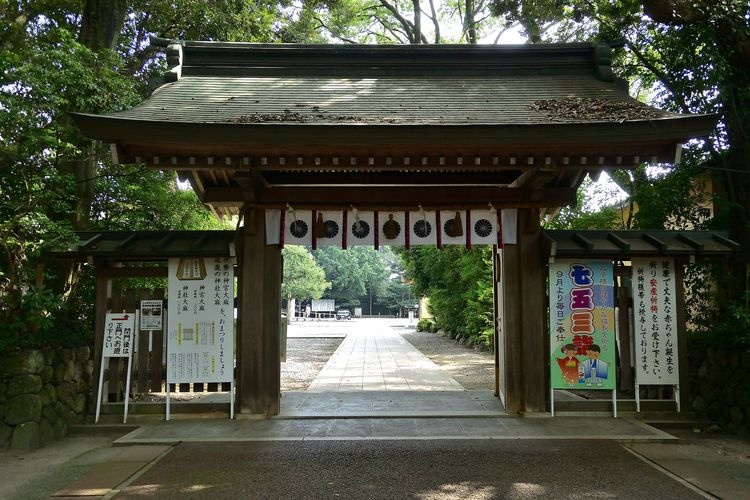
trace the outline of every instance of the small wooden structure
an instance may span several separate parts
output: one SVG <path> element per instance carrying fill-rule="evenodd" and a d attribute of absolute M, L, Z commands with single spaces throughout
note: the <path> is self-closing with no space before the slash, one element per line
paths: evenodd
<path fill-rule="evenodd" d="M 609 168 L 628 168 L 645 162 L 672 163 L 679 159 L 680 144 L 714 129 L 714 115 L 675 115 L 643 105 L 628 96 L 626 85 L 611 72 L 611 48 L 603 44 L 560 44 L 509 46 L 327 46 L 197 42 L 155 39 L 152 43 L 165 48 L 169 69 L 164 82 L 149 99 L 131 109 L 104 115 L 73 115 L 84 135 L 110 143 L 116 163 L 141 163 L 157 169 L 175 169 L 217 215 L 240 216 L 245 223 L 239 231 L 236 248 L 239 281 L 238 400 L 240 412 L 275 414 L 279 411 L 279 323 L 281 268 L 280 245 L 266 245 L 264 210 L 291 206 L 297 209 L 413 210 L 418 206 L 435 209 L 517 208 L 517 243 L 504 247 L 498 269 L 504 338 L 502 347 L 504 399 L 508 412 L 543 411 L 547 408 L 547 382 L 539 374 L 538 361 L 546 358 L 545 265 L 548 256 L 539 221 L 562 206 L 575 203 L 575 192 L 585 176 Z"/>

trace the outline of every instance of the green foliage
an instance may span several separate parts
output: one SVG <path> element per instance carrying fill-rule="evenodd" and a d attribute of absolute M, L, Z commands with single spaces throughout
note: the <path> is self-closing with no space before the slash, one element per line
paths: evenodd
<path fill-rule="evenodd" d="M 555 218 L 550 221 L 543 221 L 543 227 L 546 229 L 600 229 L 617 228 L 622 226 L 622 217 L 620 208 L 616 206 L 589 207 L 586 202 L 586 192 L 592 187 L 592 182 L 587 178 L 578 189 L 577 194 L 577 203 L 575 207 L 566 206 L 561 209 Z"/>
<path fill-rule="evenodd" d="M 146 97 L 149 79 L 162 71 L 163 58 L 146 45 L 149 34 L 178 38 L 271 41 L 280 19 L 285 19 L 285 4 L 243 1 L 141 0 L 134 2 L 113 2 L 95 18 L 84 19 L 92 2 L 33 0 L 5 3 L 0 8 L 0 216 L 0 319 L 7 328 L 0 335 L 12 340 L 0 341 L 3 346 L 24 345 L 35 342 L 43 344 L 75 335 L 83 342 L 90 338 L 93 279 L 79 264 L 46 262 L 44 277 L 35 275 L 44 248 L 66 247 L 74 241 L 73 231 L 85 229 L 210 229 L 227 227 L 204 208 L 192 191 L 179 190 L 174 172 L 162 172 L 133 165 L 112 165 L 107 147 L 81 137 L 71 122 L 69 112 L 100 113 L 128 108 Z M 87 20 L 94 35 L 87 46 L 82 26 Z M 95 37 L 112 27 L 116 28 L 109 40 Z M 48 288 L 33 288 L 39 276 Z M 118 19 L 126 19 L 120 34 Z"/>
<path fill-rule="evenodd" d="M 324 292 L 331 287 L 331 283 L 326 281 L 324 271 L 315 260 L 312 255 L 304 246 L 288 245 L 282 250 L 283 263 L 282 295 L 288 298 L 308 299 L 307 298 L 317 299 L 321 298 Z"/>
<path fill-rule="evenodd" d="M 313 254 L 316 260 L 323 269 L 326 277 L 331 283 L 331 289 L 324 295 L 335 300 L 337 307 L 351 308 L 366 303 L 365 314 L 371 314 L 372 308 L 372 300 L 385 291 L 389 270 L 381 252 L 369 247 L 359 246 L 353 247 L 346 250 L 331 246 L 315 250 Z"/>
<path fill-rule="evenodd" d="M 493 329 L 493 299 L 491 247 L 487 246 L 477 247 L 467 250 L 462 247 L 451 246 L 440 249 L 429 247 L 420 247 L 404 252 L 403 256 L 406 264 L 407 274 L 414 279 L 415 294 L 430 296 L 430 309 L 435 318 L 435 322 L 452 337 L 471 338 L 475 342 L 491 348 L 491 343 L 486 332 L 490 332 L 489 336 L 491 340 Z"/>
<path fill-rule="evenodd" d="M 423 318 L 418 321 L 416 327 L 417 331 L 423 332 L 432 332 L 433 330 L 433 323 L 430 319 Z"/>
<path fill-rule="evenodd" d="M 750 302 L 750 293 L 740 300 L 734 300 L 723 295 L 723 289 L 713 285 L 717 282 L 731 280 L 732 276 L 728 275 L 726 262 L 720 259 L 706 259 L 686 267 L 686 303 L 689 346 L 693 348 L 701 349 L 712 346 L 722 349 L 738 350 L 750 348 L 750 314 L 746 305 Z"/>

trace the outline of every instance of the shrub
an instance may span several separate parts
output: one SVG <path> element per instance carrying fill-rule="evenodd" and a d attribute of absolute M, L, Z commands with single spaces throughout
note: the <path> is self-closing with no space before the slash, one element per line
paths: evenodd
<path fill-rule="evenodd" d="M 416 327 L 418 331 L 422 332 L 423 331 L 430 332 L 432 331 L 433 323 L 428 319 L 424 318 L 419 320 Z"/>

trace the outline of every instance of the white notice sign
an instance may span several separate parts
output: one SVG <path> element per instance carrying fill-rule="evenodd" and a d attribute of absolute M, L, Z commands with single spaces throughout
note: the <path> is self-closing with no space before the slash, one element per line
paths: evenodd
<path fill-rule="evenodd" d="M 162 330 L 163 326 L 163 300 L 142 300 L 140 308 L 140 330 Z"/>
<path fill-rule="evenodd" d="M 105 317 L 105 322 L 103 352 L 103 357 L 130 357 L 133 339 L 133 334 L 135 327 L 135 313 L 108 313 Z"/>
<path fill-rule="evenodd" d="M 634 314 L 635 312 L 635 354 L 637 382 L 640 385 L 679 385 L 679 380 L 675 294 L 675 269 L 674 258 L 632 258 Z"/>
<path fill-rule="evenodd" d="M 233 378 L 233 331 L 234 287 L 233 260 L 228 258 L 185 258 L 169 260 L 167 360 L 167 383 L 207 382 L 231 382 Z"/>

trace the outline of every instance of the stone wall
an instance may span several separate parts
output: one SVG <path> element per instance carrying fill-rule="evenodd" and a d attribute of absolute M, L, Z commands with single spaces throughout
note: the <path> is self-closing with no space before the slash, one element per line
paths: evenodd
<path fill-rule="evenodd" d="M 750 433 L 750 351 L 742 352 L 728 352 L 712 347 L 703 350 L 690 352 L 691 379 L 693 392 L 692 406 L 697 415 L 704 417 L 727 430 L 736 433 Z"/>
<path fill-rule="evenodd" d="M 44 351 L 40 350 L 28 350 L 0 355 L 0 447 L 31 450 L 47 444 L 66 435 L 69 425 L 83 422 L 92 386 L 93 364 L 90 347 Z"/>

